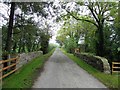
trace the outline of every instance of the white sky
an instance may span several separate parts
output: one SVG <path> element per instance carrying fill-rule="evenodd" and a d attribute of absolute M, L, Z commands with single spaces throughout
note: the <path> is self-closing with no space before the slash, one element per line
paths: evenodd
<path fill-rule="evenodd" d="M 43 20 L 40 15 L 39 19 L 36 14 L 32 15 L 36 18 L 33 19 L 37 22 L 38 21 L 42 22 L 41 23 L 41 27 L 44 23 L 45 24 L 46 21 L 47 23 L 48 24 L 52 26 L 51 31 L 52 29 L 53 36 L 50 40 L 50 43 L 52 43 L 56 44 L 56 40 L 55 42 L 56 38 L 57 32 L 60 28 L 62 24 L 60 23 L 55 23 L 54 20 L 55 20 L 57 16 L 56 16 L 52 18 L 51 17 L 50 15 L 48 19 L 45 19 Z M 9 11 L 9 7 L 6 5 L 2 3 L 0 3 L 0 27 L 7 23 L 7 21 L 2 17 L 4 17 L 8 19 L 9 18 L 9 14 L 8 16 L 9 12 L 8 9 Z M 22 11 L 18 8 L 15 12 L 15 14 L 20 14 L 21 12 Z M 58 0 L 54 0 L 57 1 L 53 4 L 58 5 L 59 1 L 58 3 Z M 52 12 L 53 12 L 51 7 L 50 10 Z"/>
<path fill-rule="evenodd" d="M 39 16 L 38 18 L 36 14 L 32 15 L 36 18 L 33 19 L 37 22 L 40 21 L 39 25 L 40 23 L 40 27 L 41 26 L 45 25 L 46 21 L 47 23 L 48 24 L 53 27 L 51 28 L 53 35 L 51 39 L 50 38 L 50 43 L 52 43 L 56 44 L 56 40 L 57 32 L 61 27 L 63 23 L 64 22 L 55 23 L 54 20 L 55 20 L 57 16 L 51 17 L 50 12 L 49 14 L 48 12 L 49 16 L 48 18 L 43 20 L 40 15 L 40 18 Z M 0 3 L 0 14 L 1 12 L 0 17 L 0 26 L 1 26 L 6 23 L 3 17 L 1 16 L 3 15 L 8 18 L 8 13 L 7 15 L 8 7 L 8 6 L 4 4 Z M 66 8 L 69 8 L 70 6 L 70 11 L 74 10 L 75 4 L 75 2 L 71 2 L 69 3 L 68 3 Z M 83 7 L 80 7 L 80 12 L 78 13 L 81 13 L 81 11 L 83 15 L 86 15 L 88 12 L 87 13 L 85 9 L 87 8 Z M 60 7 L 59 2 L 59 0 L 55 0 L 54 4 L 52 4 L 58 7 Z M 21 13 L 21 10 L 19 9 L 18 8 L 15 12 L 15 14 L 17 14 Z M 52 8 L 50 6 L 49 9 L 54 16 L 55 14 L 53 12 Z M 60 9 L 59 12 L 60 13 L 66 13 L 64 10 Z M 48 8 L 45 8 L 46 11 L 48 11 Z M 83 12 L 82 11 L 83 9 Z"/>
<path fill-rule="evenodd" d="M 9 18 L 8 17 L 8 12 L 7 14 L 8 6 L 7 5 L 0 3 L 0 27 L 4 25 L 5 23 L 6 25 L 6 22 L 3 17 Z"/>
<path fill-rule="evenodd" d="M 53 27 L 51 29 L 53 33 L 53 37 L 50 39 L 50 43 L 56 43 L 55 39 L 56 39 L 57 32 L 60 28 L 62 26 L 63 22 L 57 23 L 54 22 L 54 20 L 55 20 L 57 16 L 51 17 L 49 14 L 49 18 L 43 20 L 40 16 L 38 19 L 37 15 L 34 14 L 35 20 L 36 21 L 40 21 L 41 23 L 40 24 L 41 26 L 47 22 L 47 24 L 51 25 Z M 8 13 L 8 6 L 2 3 L 0 3 L 0 27 L 5 24 L 6 24 L 6 22 L 3 17 L 3 16 L 7 18 L 9 17 L 7 11 Z M 81 6 L 83 7 L 80 7 L 80 12 L 78 12 L 82 15 L 85 15 L 89 13 L 89 11 L 87 11 L 85 7 Z M 71 10 L 74 10 L 74 7 L 75 3 L 73 2 L 70 3 L 66 6 L 70 7 L 69 6 L 71 7 Z M 54 0 L 54 5 L 59 6 L 61 6 L 59 4 L 59 0 Z M 20 9 L 17 9 L 15 12 L 15 14 L 21 13 Z M 54 15 L 52 8 L 49 8 L 49 9 L 52 13 Z M 61 8 L 59 12 L 62 13 L 66 13 L 63 11 L 61 11 Z M 0 1 L 4 1 L 2 0 L 0 0 Z M 111 0 L 113 1 L 114 1 L 116 0 Z M 70 0 L 65 0 L 68 1 Z M 110 0 L 106 0 L 109 1 L 110 1 Z M 47 12 L 47 7 L 46 10 Z M 83 13 L 82 11 L 83 9 Z"/>

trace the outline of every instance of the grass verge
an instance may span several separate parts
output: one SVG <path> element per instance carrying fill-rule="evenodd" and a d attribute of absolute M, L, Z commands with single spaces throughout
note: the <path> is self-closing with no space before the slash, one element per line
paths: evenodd
<path fill-rule="evenodd" d="M 9 76 L 3 80 L 3 90 L 7 88 L 13 88 L 11 89 L 15 88 L 17 89 L 24 88 L 28 88 L 32 87 L 34 81 L 42 69 L 42 67 L 43 67 L 46 60 L 51 56 L 55 49 L 53 49 L 53 50 L 49 52 L 49 53 L 38 57 L 32 60 L 27 64 L 25 65 L 21 68 L 15 73 Z"/>
<path fill-rule="evenodd" d="M 118 85 L 120 85 L 119 80 L 118 80 L 120 77 L 120 76 L 116 75 L 106 74 L 101 72 L 89 65 L 85 62 L 82 60 L 81 60 L 77 57 L 72 54 L 66 52 L 65 50 L 61 49 L 64 54 L 66 55 L 76 63 L 78 64 L 76 65 L 78 65 L 85 70 L 90 74 L 92 75 L 100 81 L 105 85 L 111 90 L 115 89 L 113 90 L 117 89 L 118 90 Z"/>

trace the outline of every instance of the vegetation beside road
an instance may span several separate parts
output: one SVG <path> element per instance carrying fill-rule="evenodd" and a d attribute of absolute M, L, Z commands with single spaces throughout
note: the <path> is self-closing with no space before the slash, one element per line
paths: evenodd
<path fill-rule="evenodd" d="M 40 56 L 34 59 L 27 64 L 25 65 L 15 73 L 11 75 L 3 80 L 3 89 L 8 88 L 19 88 L 17 89 L 24 88 L 28 88 L 32 87 L 33 83 L 36 78 L 39 73 L 40 75 L 40 72 L 42 69 L 46 60 L 51 56 L 55 49 L 52 50 L 47 54 Z"/>
<path fill-rule="evenodd" d="M 71 59 L 79 66 L 95 77 L 105 85 L 112 90 L 116 88 L 118 88 L 118 83 L 119 85 L 118 80 L 119 76 L 117 75 L 106 74 L 101 72 L 97 70 L 91 66 L 89 65 L 85 62 L 72 54 L 66 52 L 65 50 L 61 49 L 63 53 L 69 57 Z"/>

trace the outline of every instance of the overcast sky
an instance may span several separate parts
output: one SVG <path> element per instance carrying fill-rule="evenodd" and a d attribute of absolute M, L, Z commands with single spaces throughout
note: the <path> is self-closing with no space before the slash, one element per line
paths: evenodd
<path fill-rule="evenodd" d="M 58 13 L 59 12 L 57 15 L 56 17 L 56 15 L 53 11 L 52 7 L 49 7 L 49 9 L 47 8 L 43 9 L 47 12 L 48 12 L 48 18 L 46 19 L 40 16 L 38 18 L 36 14 L 33 14 L 34 18 L 34 19 L 37 23 L 39 20 L 39 25 L 42 26 L 46 25 L 44 24 L 46 23 L 52 27 L 50 28 L 52 32 L 53 36 L 50 40 L 50 43 L 56 43 L 55 39 L 56 40 L 57 31 L 60 29 L 64 22 L 63 21 L 55 23 L 57 22 L 55 22 L 58 15 L 59 16 L 60 14 L 64 14 L 67 12 L 65 10 L 61 8 L 60 3 L 59 5 L 60 0 L 54 0 L 53 6 L 59 7 Z M 10 7 L 9 7 L 6 5 L 2 3 L 0 3 L 0 26 L 4 25 L 4 23 L 5 25 L 7 21 L 2 17 L 9 18 L 8 14 L 9 14 L 10 11 L 9 10 Z M 76 3 L 72 1 L 73 2 L 69 2 L 66 6 L 66 8 L 69 8 L 70 6 L 70 11 L 74 10 L 75 6 Z M 80 15 L 85 15 L 89 13 L 87 12 L 85 7 L 80 7 L 80 12 L 78 13 L 83 13 Z M 21 12 L 22 11 L 18 8 L 15 12 L 15 14 L 20 14 Z M 53 15 L 55 16 L 53 18 L 50 13 L 49 14 L 49 10 L 52 14 Z"/>
<path fill-rule="evenodd" d="M 63 22 L 56 23 L 55 20 L 57 16 L 51 17 L 50 13 L 47 19 L 44 18 L 43 20 L 43 17 L 39 16 L 38 18 L 36 14 L 32 15 L 34 16 L 34 19 L 37 23 L 38 21 L 41 23 L 38 23 L 42 26 L 44 26 L 45 22 L 46 23 L 52 27 L 50 29 L 52 30 L 53 36 L 50 40 L 50 43 L 56 43 L 56 40 L 55 42 L 57 32 L 60 28 L 62 26 Z M 9 16 L 9 11 L 10 13 L 9 8 L 11 8 L 6 5 L 2 3 L 0 3 L 0 27 L 7 23 L 7 21 L 3 18 L 7 18 L 8 20 Z M 20 14 L 21 12 L 20 8 L 19 10 L 18 8 L 16 11 L 15 9 L 15 14 Z M 58 6 L 59 4 L 59 0 L 55 0 L 54 5 Z M 53 14 L 54 14 L 52 9 L 50 6 L 49 9 L 52 13 Z M 44 9 L 47 11 L 47 8 Z"/>
<path fill-rule="evenodd" d="M 47 19 L 44 18 L 44 20 L 40 15 L 38 18 L 36 14 L 32 15 L 34 16 L 34 20 L 37 22 L 40 21 L 40 26 L 44 26 L 47 21 L 47 25 L 48 24 L 52 27 L 50 29 L 52 30 L 53 36 L 51 40 L 50 38 L 50 43 L 56 43 L 56 40 L 55 42 L 57 31 L 59 30 L 63 23 L 63 21 L 62 21 L 58 23 L 55 22 L 57 15 L 56 17 L 54 13 L 53 12 L 53 11 L 52 7 L 49 7 L 49 11 L 55 16 L 53 18 L 50 14 L 49 12 L 48 15 L 49 15 Z M 8 19 L 9 18 L 8 14 L 9 16 L 9 7 L 6 5 L 2 3 L 0 3 L 0 27 L 8 22 L 4 19 L 4 17 Z M 90 12 L 86 10 L 86 7 L 81 6 L 79 11 L 81 12 L 78 12 L 82 14 L 80 15 L 86 15 Z M 67 4 L 67 7 L 70 7 L 72 11 L 73 9 L 74 11 L 75 2 L 71 2 Z M 60 5 L 59 2 L 60 0 L 53 0 L 54 2 L 53 6 L 54 5 L 58 7 L 60 7 Z M 66 13 L 61 7 L 59 10 L 59 12 L 58 16 L 62 13 Z M 21 10 L 19 9 L 18 8 L 15 12 L 15 14 L 17 14 L 21 13 Z M 48 13 L 48 8 L 46 8 L 45 9 Z M 75 1 L 73 0 L 65 0 L 68 1 Z M 114 0 L 106 0 L 109 1 L 116 1 Z M 101 0 L 99 1 L 103 1 L 105 0 Z M 0 0 L 0 1 L 4 1 L 2 0 Z M 42 0 L 44 1 L 46 0 Z M 50 1 L 52 0 L 48 0 Z"/>

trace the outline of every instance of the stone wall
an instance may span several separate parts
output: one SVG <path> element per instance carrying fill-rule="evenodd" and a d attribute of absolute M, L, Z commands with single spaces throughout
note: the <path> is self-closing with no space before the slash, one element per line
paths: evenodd
<path fill-rule="evenodd" d="M 86 53 L 76 53 L 74 54 L 78 57 L 82 60 L 83 60 L 88 64 L 92 66 L 98 70 L 105 73 L 110 73 L 110 66 L 107 59 L 102 57 L 96 56 Z"/>
<path fill-rule="evenodd" d="M 19 57 L 19 61 L 16 67 L 19 68 L 23 66 L 25 64 L 26 64 L 33 59 L 43 54 L 43 52 L 41 51 L 35 51 L 37 52 L 24 53 L 18 55 Z"/>

